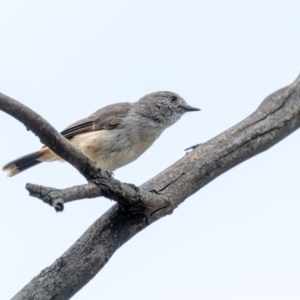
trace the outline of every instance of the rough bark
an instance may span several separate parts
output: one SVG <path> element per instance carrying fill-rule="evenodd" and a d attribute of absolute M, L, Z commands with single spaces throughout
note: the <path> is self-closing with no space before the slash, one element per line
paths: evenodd
<path fill-rule="evenodd" d="M 81 164 L 86 164 L 86 157 L 80 150 L 73 158 L 67 159 L 75 150 L 70 150 L 65 140 L 57 137 L 58 133 L 36 114 L 33 118 L 33 122 L 41 120 L 47 130 L 36 132 L 27 119 L 26 110 L 18 113 L 11 110 L 19 110 L 18 106 L 11 108 L 11 99 L 0 94 L 0 108 L 16 117 L 41 138 L 42 141 L 58 154 L 74 165 L 89 180 L 88 184 L 64 190 L 59 190 L 43 187 L 48 195 L 54 193 L 50 198 L 44 197 L 38 186 L 32 185 L 27 186 L 31 193 L 49 203 L 56 199 L 62 199 L 61 203 L 83 198 L 103 195 L 118 202 L 96 221 L 83 235 L 80 239 L 49 267 L 45 269 L 22 289 L 13 299 L 68 299 L 73 295 L 98 273 L 108 261 L 115 251 L 137 233 L 155 221 L 172 212 L 180 203 L 214 179 L 231 168 L 253 156 L 266 150 L 300 127 L 300 76 L 293 84 L 276 92 L 265 99 L 256 111 L 244 120 L 206 143 L 200 145 L 164 171 L 137 188 L 133 186 L 121 183 L 102 172 L 91 162 L 92 168 L 84 169 Z M 77 157 L 84 155 L 82 161 Z M 76 195 L 76 189 L 81 191 Z M 63 156 L 61 151 L 65 151 Z"/>

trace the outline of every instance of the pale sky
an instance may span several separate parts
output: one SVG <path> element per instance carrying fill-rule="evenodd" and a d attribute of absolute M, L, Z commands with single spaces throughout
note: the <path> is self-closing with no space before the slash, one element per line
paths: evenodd
<path fill-rule="evenodd" d="M 146 153 L 133 163 L 115 172 L 115 178 L 138 185 L 149 179 L 183 156 L 185 148 L 208 140 L 232 126 L 253 112 L 266 96 L 291 83 L 300 73 L 300 1 L 294 1 L 120 1 L 0 1 L 0 92 L 12 97 L 28 106 L 40 114 L 59 130 L 111 103 L 128 101 L 133 102 L 151 91 L 168 90 L 178 93 L 191 105 L 201 108 L 201 112 L 188 114 L 165 132 Z M 116 252 L 103 270 L 72 299 L 78 300 L 119 299 L 170 300 L 197 299 L 300 299 L 300 207 L 299 176 L 300 130 L 267 151 L 236 167 L 218 178 L 188 199 L 171 215 L 157 222 L 136 236 Z M 104 198 L 76 201 L 66 205 L 64 213 L 55 213 L 54 209 L 29 195 L 24 187 L 27 182 L 61 188 L 85 183 L 84 178 L 72 167 L 66 163 L 44 163 L 11 179 L 0 173 L 1 201 L 0 299 L 9 299 L 43 269 L 51 264 L 75 242 L 91 224 L 114 203 Z M 1 144 L 0 165 L 37 149 L 41 146 L 38 138 L 12 117 L 0 112 Z"/>

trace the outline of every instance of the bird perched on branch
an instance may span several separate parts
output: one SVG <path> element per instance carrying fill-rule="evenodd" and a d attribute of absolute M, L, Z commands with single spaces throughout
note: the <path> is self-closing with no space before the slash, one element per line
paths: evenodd
<path fill-rule="evenodd" d="M 136 102 L 132 103 L 118 103 L 110 105 L 100 109 L 88 117 L 74 123 L 61 132 L 63 136 L 97 162 L 100 168 L 113 171 L 135 160 L 149 148 L 165 129 L 175 123 L 184 113 L 192 111 L 199 111 L 200 109 L 189 106 L 180 96 L 172 92 L 163 91 L 147 94 Z M 45 145 L 44 147 L 37 151 L 14 160 L 5 165 L 2 169 L 7 172 L 9 176 L 13 176 L 42 162 L 49 162 L 63 160 Z"/>

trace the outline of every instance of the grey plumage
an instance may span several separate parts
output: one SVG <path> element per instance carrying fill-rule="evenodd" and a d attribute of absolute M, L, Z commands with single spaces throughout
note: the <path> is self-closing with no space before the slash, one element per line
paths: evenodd
<path fill-rule="evenodd" d="M 83 151 L 89 156 L 96 161 L 101 168 L 113 171 L 135 160 L 150 147 L 165 129 L 173 124 L 187 111 L 197 111 L 199 109 L 188 106 L 184 100 L 177 94 L 170 92 L 155 92 L 146 95 L 134 103 L 116 103 L 102 108 L 86 118 L 78 121 L 74 123 L 61 132 L 72 143 Z M 19 158 L 7 164 L 3 168 L 4 171 L 8 172 L 8 176 L 12 176 L 40 163 L 46 161 L 62 160 L 46 146 L 38 151 Z"/>

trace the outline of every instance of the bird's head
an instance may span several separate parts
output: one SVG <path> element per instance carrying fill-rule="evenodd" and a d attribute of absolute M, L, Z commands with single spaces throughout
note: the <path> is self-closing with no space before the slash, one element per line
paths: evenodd
<path fill-rule="evenodd" d="M 194 111 L 199 111 L 200 109 L 189 106 L 182 97 L 175 93 L 166 91 L 160 91 L 158 92 L 150 93 L 141 98 L 138 102 L 136 102 L 139 113 L 148 118 L 161 125 L 162 126 L 167 127 L 175 123 L 184 113 Z"/>

